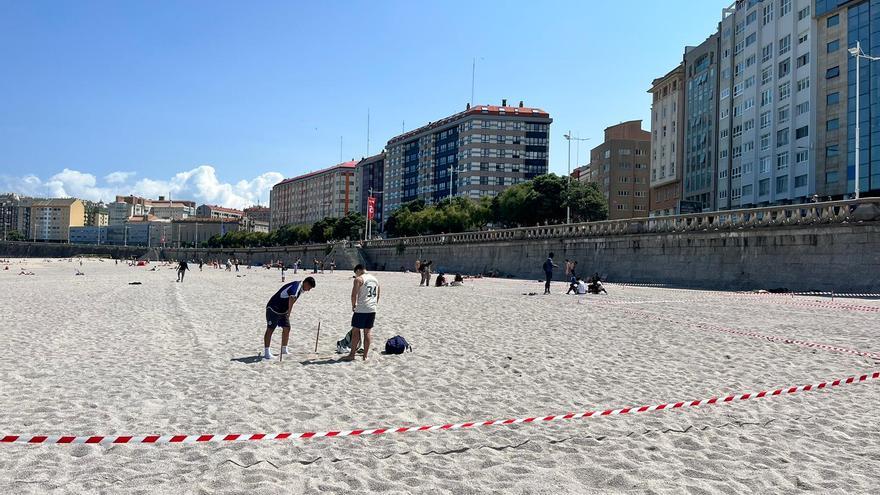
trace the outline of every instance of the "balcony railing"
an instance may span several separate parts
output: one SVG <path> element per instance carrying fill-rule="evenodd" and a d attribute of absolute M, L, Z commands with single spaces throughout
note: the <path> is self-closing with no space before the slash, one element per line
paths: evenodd
<path fill-rule="evenodd" d="M 858 221 L 854 215 L 859 208 L 864 208 L 875 216 L 880 210 L 880 197 L 856 200 L 788 205 L 681 215 L 531 227 L 374 240 L 362 243 L 364 247 L 375 248 L 403 246 L 419 246 L 476 243 L 481 242 L 560 238 L 581 238 L 633 234 L 646 234 L 725 231 L 770 227 L 852 223 Z"/>

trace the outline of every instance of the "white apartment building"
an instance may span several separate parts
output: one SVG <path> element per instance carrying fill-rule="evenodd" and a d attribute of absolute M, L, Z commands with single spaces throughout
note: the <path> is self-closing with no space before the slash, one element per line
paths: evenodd
<path fill-rule="evenodd" d="M 811 80 L 816 28 L 811 15 L 811 0 L 740 0 L 724 11 L 720 27 L 720 69 L 718 131 L 718 158 L 716 204 L 718 209 L 731 209 L 781 203 L 806 201 L 815 189 L 815 158 L 812 152 L 814 85 Z"/>
<path fill-rule="evenodd" d="M 651 188 L 649 212 L 650 216 L 674 215 L 678 213 L 681 196 L 681 181 L 684 162 L 684 132 L 685 88 L 684 84 L 685 74 L 684 61 L 662 77 L 654 80 L 650 91 L 652 98 L 650 188 Z"/>

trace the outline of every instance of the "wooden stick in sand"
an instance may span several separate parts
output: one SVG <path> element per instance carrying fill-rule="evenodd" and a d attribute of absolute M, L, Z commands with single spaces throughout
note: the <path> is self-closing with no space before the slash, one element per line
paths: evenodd
<path fill-rule="evenodd" d="M 317 330 L 315 346 L 315 354 L 317 354 L 318 346 L 318 342 L 320 334 L 321 325 L 321 321 L 319 319 L 319 322 Z"/>

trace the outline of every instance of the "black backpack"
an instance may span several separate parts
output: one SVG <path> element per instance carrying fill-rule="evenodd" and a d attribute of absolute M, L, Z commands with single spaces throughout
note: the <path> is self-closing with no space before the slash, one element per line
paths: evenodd
<path fill-rule="evenodd" d="M 412 353 L 412 348 L 403 337 L 398 335 L 387 340 L 385 346 L 385 350 L 386 354 L 403 354 L 407 349 Z"/>

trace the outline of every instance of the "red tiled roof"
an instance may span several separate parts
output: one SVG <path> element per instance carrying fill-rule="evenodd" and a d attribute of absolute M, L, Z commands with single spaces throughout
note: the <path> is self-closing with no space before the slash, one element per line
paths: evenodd
<path fill-rule="evenodd" d="M 474 115 L 485 114 L 497 116 L 508 116 L 542 118 L 550 118 L 549 113 L 539 108 L 511 106 L 476 105 L 468 109 L 438 121 L 429 123 L 429 124 L 395 137 L 388 141 L 389 145 L 397 143 L 408 139 L 427 130 L 444 126 L 467 116 Z"/>
<path fill-rule="evenodd" d="M 354 169 L 357 162 L 353 161 L 348 161 L 320 170 L 295 177 L 286 179 L 280 182 L 275 185 L 276 186 L 283 184 L 305 179 L 314 176 L 329 172 L 339 169 Z"/>

